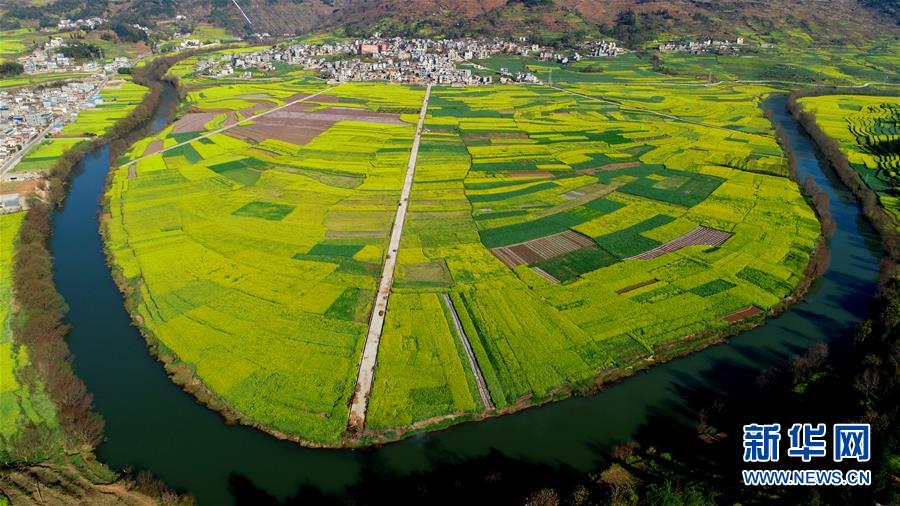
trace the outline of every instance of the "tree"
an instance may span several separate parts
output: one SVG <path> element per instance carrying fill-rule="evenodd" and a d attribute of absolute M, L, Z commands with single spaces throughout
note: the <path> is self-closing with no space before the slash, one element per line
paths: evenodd
<path fill-rule="evenodd" d="M 18 62 L 6 61 L 2 61 L 0 64 L 0 77 L 6 77 L 15 76 L 23 73 L 24 69 L 23 65 L 19 64 Z"/>

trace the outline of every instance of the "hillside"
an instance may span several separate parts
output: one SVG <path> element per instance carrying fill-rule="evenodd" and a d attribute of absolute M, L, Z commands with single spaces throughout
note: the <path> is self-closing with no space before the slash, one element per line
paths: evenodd
<path fill-rule="evenodd" d="M 897 1 L 832 0 L 824 10 L 822 0 L 724 0 L 715 2 L 696 0 L 607 0 L 602 2 L 587 0 L 237 0 L 253 24 L 249 25 L 231 0 L 57 0 L 48 4 L 43 0 L 23 4 L 16 0 L 0 0 L 7 26 L 18 22 L 52 24 L 60 17 L 80 17 L 105 13 L 125 22 L 149 25 L 184 14 L 192 21 L 208 21 L 238 33 L 266 32 L 281 35 L 341 28 L 349 35 L 363 35 L 378 31 L 388 34 L 439 36 L 477 35 L 513 35 L 528 34 L 544 42 L 561 42 L 594 34 L 615 37 L 632 46 L 637 46 L 662 34 L 693 36 L 733 36 L 739 33 L 774 34 L 790 32 L 808 35 L 815 42 L 855 41 L 869 36 L 896 33 L 898 25 Z"/>

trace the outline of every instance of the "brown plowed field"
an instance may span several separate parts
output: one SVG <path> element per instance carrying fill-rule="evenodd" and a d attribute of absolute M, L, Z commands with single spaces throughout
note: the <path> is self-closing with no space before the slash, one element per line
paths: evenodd
<path fill-rule="evenodd" d="M 524 264 L 533 264 L 596 244 L 591 238 L 570 230 L 564 232 L 508 246 L 497 248 L 491 250 L 494 255 L 510 268 Z"/>
<path fill-rule="evenodd" d="M 551 172 L 547 171 L 507 171 L 506 174 L 510 177 L 535 178 L 553 178 L 554 176 Z"/>
<path fill-rule="evenodd" d="M 737 322 L 756 315 L 763 311 L 755 306 L 749 306 L 747 307 L 732 313 L 722 318 L 725 321 L 730 324 Z"/>
<path fill-rule="evenodd" d="M 158 152 L 163 149 L 163 141 L 159 140 L 155 140 L 150 143 L 145 149 L 143 156 L 150 155 Z"/>
<path fill-rule="evenodd" d="M 731 233 L 700 226 L 690 232 L 650 250 L 635 256 L 631 259 L 648 260 L 679 250 L 685 247 L 696 245 L 719 246 L 732 236 Z"/>
<path fill-rule="evenodd" d="M 204 131 L 204 125 L 216 117 L 216 113 L 206 112 L 201 113 L 189 113 L 187 114 L 176 122 L 173 129 L 173 133 L 183 133 L 200 131 Z"/>
<path fill-rule="evenodd" d="M 316 105 L 305 103 L 300 103 L 271 113 L 255 120 L 250 124 L 237 126 L 228 131 L 228 135 L 255 142 L 259 142 L 266 139 L 275 139 L 298 145 L 304 145 L 331 126 L 340 121 L 356 121 L 387 124 L 402 125 L 407 124 L 400 119 L 398 114 L 376 113 L 359 109 L 343 108 L 334 107 L 319 111 L 309 111 Z"/>

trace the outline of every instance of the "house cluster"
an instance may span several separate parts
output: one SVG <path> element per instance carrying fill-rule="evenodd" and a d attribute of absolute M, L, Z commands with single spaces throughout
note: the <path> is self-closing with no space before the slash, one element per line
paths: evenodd
<path fill-rule="evenodd" d="M 461 68 L 457 64 L 489 57 L 496 54 L 512 54 L 544 59 L 562 59 L 567 63 L 569 56 L 554 53 L 541 46 L 520 41 L 461 39 L 440 40 L 422 39 L 409 39 L 397 37 L 388 39 L 379 38 L 322 44 L 300 44 L 249 53 L 243 53 L 202 60 L 197 63 L 195 70 L 202 75 L 217 77 L 229 77 L 241 72 L 244 77 L 250 77 L 250 70 L 271 71 L 278 62 L 298 66 L 321 73 L 324 78 L 333 82 L 382 80 L 401 83 L 431 83 L 449 85 L 468 85 L 491 84 L 495 78 L 491 75 L 480 75 L 468 68 Z M 527 72 L 507 73 L 502 76 L 503 81 L 537 81 L 536 77 Z"/>
<path fill-rule="evenodd" d="M 11 91 L 0 91 L 0 166 L 4 165 L 12 156 L 38 137 L 59 132 L 65 124 L 73 120 L 81 109 L 98 106 L 103 101 L 98 93 L 104 81 L 103 76 L 97 76 L 78 82 L 70 82 L 58 87 L 39 89 L 24 88 Z"/>
<path fill-rule="evenodd" d="M 622 48 L 618 47 L 616 42 L 603 40 L 594 40 L 584 42 L 581 46 L 587 56 L 594 57 L 615 57 L 625 52 Z"/>
<path fill-rule="evenodd" d="M 67 45 L 69 40 L 61 37 L 50 37 L 42 46 L 34 49 L 31 54 L 17 58 L 23 66 L 25 74 L 35 74 L 59 72 L 97 72 L 101 70 L 108 72 L 114 72 L 119 68 L 132 66 L 131 61 L 126 57 L 120 57 L 104 62 L 88 61 L 80 62 L 63 54 L 62 49 Z"/>
<path fill-rule="evenodd" d="M 242 53 L 227 55 L 200 60 L 195 66 L 195 71 L 204 76 L 221 78 L 232 77 L 251 78 L 253 71 L 269 72 L 275 70 L 274 63 L 280 61 L 285 61 L 282 52 L 274 49 L 267 50 L 250 53 Z"/>
<path fill-rule="evenodd" d="M 676 42 L 670 42 L 658 45 L 659 52 L 685 52 L 695 54 L 701 54 L 711 52 L 723 53 L 732 52 L 737 53 L 744 45 L 744 38 L 738 37 L 735 41 L 706 39 L 702 41 Z"/>
<path fill-rule="evenodd" d="M 81 18 L 73 20 L 69 19 L 62 19 L 57 22 L 57 31 L 84 30 L 95 30 L 108 22 L 105 18 L 97 17 L 89 17 L 91 18 L 81 19 Z"/>
<path fill-rule="evenodd" d="M 490 75 L 482 76 L 476 75 L 469 69 L 461 69 L 456 67 L 453 60 L 444 55 L 422 54 L 399 60 L 389 58 L 373 61 L 363 61 L 358 59 L 329 61 L 322 60 L 306 63 L 305 67 L 323 72 L 330 81 L 340 82 L 381 80 L 402 83 L 430 83 L 448 85 L 468 85 L 489 84 L 494 80 Z"/>

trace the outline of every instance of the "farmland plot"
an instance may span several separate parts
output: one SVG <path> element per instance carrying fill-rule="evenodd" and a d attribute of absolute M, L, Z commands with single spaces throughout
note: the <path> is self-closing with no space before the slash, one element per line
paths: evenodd
<path fill-rule="evenodd" d="M 766 88 L 746 85 L 708 89 L 653 87 L 649 68 L 621 68 L 597 82 L 565 84 L 584 97 L 548 87 L 512 85 L 471 89 L 433 88 L 419 153 L 369 405 L 367 430 L 376 437 L 484 411 L 472 371 L 442 297 L 449 295 L 496 408 L 518 407 L 549 399 L 590 383 L 599 374 L 659 352 L 663 346 L 703 330 L 720 328 L 777 305 L 797 285 L 820 231 L 814 215 L 787 174 L 781 152 L 756 103 Z M 136 144 L 126 157 L 148 155 L 129 168 L 117 168 L 108 196 L 107 242 L 117 269 L 136 293 L 136 310 L 146 332 L 191 369 L 211 392 L 243 415 L 271 429 L 318 443 L 341 444 L 366 326 L 399 194 L 423 89 L 376 84 L 347 84 L 201 140 L 202 134 L 325 89 L 323 83 L 297 76 L 280 81 L 211 84 L 184 74 L 191 84 L 190 112 L 180 123 Z M 625 108 L 588 98 L 612 94 Z M 684 116 L 679 122 L 647 112 Z"/>

